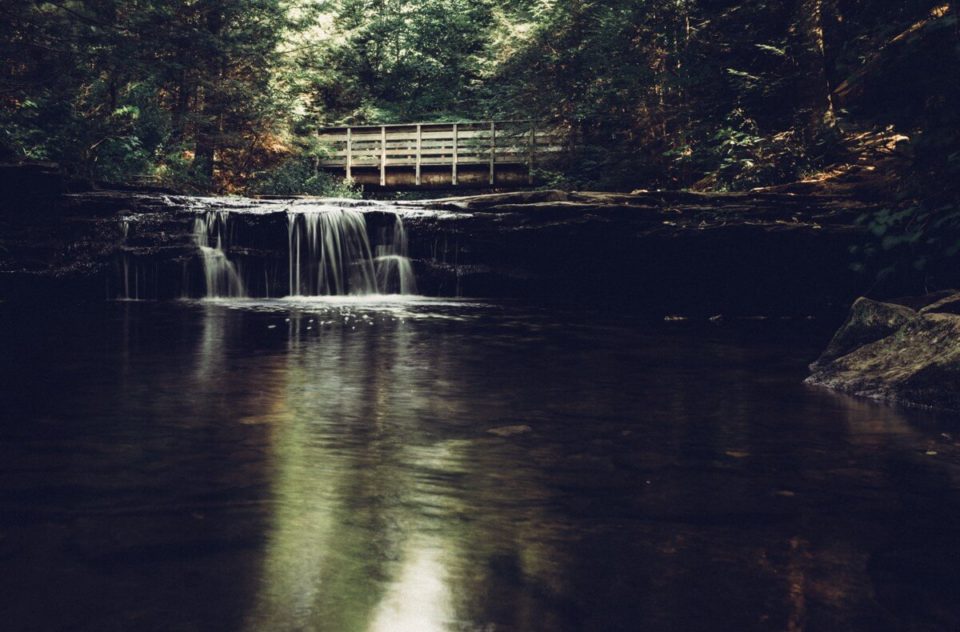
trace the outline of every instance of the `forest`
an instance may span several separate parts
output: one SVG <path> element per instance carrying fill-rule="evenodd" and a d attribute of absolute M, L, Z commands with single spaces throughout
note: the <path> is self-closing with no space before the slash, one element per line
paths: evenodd
<path fill-rule="evenodd" d="M 940 266 L 960 249 L 960 179 L 960 72 L 956 4 L 937 0 L 611 0 L 603 2 L 580 0 L 98 0 L 4 1 L 0 7 L 0 162 L 50 161 L 72 177 L 108 183 L 151 182 L 181 191 L 256 194 L 358 194 L 355 188 L 315 168 L 328 149 L 316 140 L 316 130 L 327 125 L 502 119 L 536 120 L 566 139 L 563 160 L 540 167 L 539 182 L 563 188 L 624 191 L 645 188 L 740 191 L 801 181 L 834 184 L 867 181 L 866 194 L 890 199 L 889 209 L 865 218 L 877 240 L 861 253 L 861 266 L 880 252 L 884 271 L 906 266 L 910 275 Z"/>
<path fill-rule="evenodd" d="M 956 141 L 956 64 L 938 63 L 957 31 L 950 5 L 935 1 L 797 0 L 781 1 L 654 0 L 572 1 L 408 0 L 58 0 L 3 3 L 0 41 L 3 64 L 0 149 L 5 160 L 50 160 L 86 177 L 115 181 L 146 174 L 221 192 L 263 186 L 264 178 L 323 151 L 310 141 L 312 131 L 323 125 L 470 119 L 537 119 L 563 130 L 585 157 L 576 173 L 562 173 L 574 183 L 610 188 L 647 186 L 741 188 L 795 180 L 838 158 L 846 134 L 891 126 L 908 137 L 920 130 L 934 136 L 914 149 L 925 157 Z M 884 52 L 907 41 L 921 52 L 882 70 Z M 882 109 L 866 94 L 868 90 L 886 90 Z M 934 65 L 911 75 L 910 63 Z M 887 86 L 869 85 L 880 71 Z"/>

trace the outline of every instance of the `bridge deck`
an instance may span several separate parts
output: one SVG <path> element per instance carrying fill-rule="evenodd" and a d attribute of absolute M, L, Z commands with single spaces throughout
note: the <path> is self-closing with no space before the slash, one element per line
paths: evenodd
<path fill-rule="evenodd" d="M 515 172 L 518 166 L 525 168 L 528 180 L 532 182 L 533 166 L 562 150 L 555 134 L 538 131 L 530 122 L 487 121 L 456 123 L 420 123 L 389 125 L 324 128 L 318 134 L 319 140 L 329 146 L 330 150 L 320 165 L 325 168 L 344 169 L 347 177 L 353 179 L 355 170 L 379 169 L 380 186 L 386 186 L 390 168 L 413 169 L 413 185 L 419 186 L 424 183 L 423 172 L 426 167 L 434 172 L 443 167 L 449 167 L 450 184 L 457 186 L 460 168 L 487 168 L 489 185 L 496 184 L 498 167 L 511 167 L 510 171 Z"/>

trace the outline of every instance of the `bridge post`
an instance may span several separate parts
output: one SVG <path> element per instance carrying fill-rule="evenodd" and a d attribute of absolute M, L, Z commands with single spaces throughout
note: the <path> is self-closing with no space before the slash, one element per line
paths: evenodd
<path fill-rule="evenodd" d="M 491 121 L 490 126 L 490 149 L 489 172 L 489 181 L 490 185 L 494 185 L 495 181 L 495 170 L 496 148 L 496 132 L 495 121 Z"/>
<path fill-rule="evenodd" d="M 416 130 L 416 182 L 416 187 L 421 185 L 422 148 L 422 125 L 417 123 Z"/>
<path fill-rule="evenodd" d="M 386 125 L 381 125 L 381 145 L 380 168 L 380 186 L 386 186 L 386 167 L 387 157 L 386 134 Z"/>
<path fill-rule="evenodd" d="M 346 152 L 346 180 L 352 180 L 352 128 L 348 127 L 347 129 Z"/>
<path fill-rule="evenodd" d="M 453 127 L 452 166 L 452 185 L 456 186 L 458 182 L 458 124 L 454 122 Z"/>

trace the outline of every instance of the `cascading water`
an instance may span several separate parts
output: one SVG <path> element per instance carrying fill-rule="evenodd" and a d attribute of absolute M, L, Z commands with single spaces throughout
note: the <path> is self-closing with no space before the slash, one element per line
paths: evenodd
<path fill-rule="evenodd" d="M 130 247 L 131 223 L 130 218 L 124 218 L 120 223 L 123 240 L 124 249 L 120 255 L 118 264 L 119 284 L 116 290 L 108 290 L 108 295 L 119 300 L 137 301 L 146 299 L 156 287 L 156 267 L 140 261 Z"/>
<path fill-rule="evenodd" d="M 376 274 L 367 233 L 366 221 L 362 213 L 352 209 L 327 209 L 323 210 L 288 211 L 289 262 L 290 270 L 290 296 L 309 296 L 377 293 Z"/>
<path fill-rule="evenodd" d="M 323 202 L 298 201 L 277 208 L 278 203 L 269 201 L 247 202 L 242 206 L 235 201 L 230 209 L 201 208 L 194 222 L 194 240 L 200 251 L 208 298 L 259 296 L 276 296 L 285 292 L 292 296 L 416 294 L 417 286 L 408 252 L 407 237 L 401 217 L 393 208 L 379 203 L 358 203 L 349 201 Z M 246 214 L 262 217 L 253 221 L 256 230 L 243 229 L 247 243 L 237 244 L 236 216 Z M 275 228 L 280 218 L 286 219 L 286 253 L 279 252 Z M 283 279 L 282 263 L 275 259 L 276 254 L 287 255 L 287 279 Z M 242 254 L 234 262 L 226 255 L 228 250 Z"/>
<path fill-rule="evenodd" d="M 194 220 L 194 238 L 201 253 L 206 285 L 206 298 L 233 298 L 246 296 L 244 286 L 235 266 L 227 257 L 224 247 L 224 235 L 230 213 L 226 211 L 207 211 Z"/>
<path fill-rule="evenodd" d="M 121 279 L 120 286 L 121 292 L 119 298 L 122 300 L 139 300 L 139 272 L 136 266 L 131 266 L 130 257 L 126 252 L 122 254 L 121 265 Z M 121 223 L 121 228 L 124 244 L 128 242 L 130 231 L 130 220 L 125 218 Z"/>
<path fill-rule="evenodd" d="M 395 214 L 392 228 L 381 230 L 377 247 L 371 249 L 365 213 L 352 208 L 341 208 L 323 205 L 288 209 L 289 279 L 289 294 L 301 296 L 394 294 L 416 294 L 416 284 L 412 266 L 408 256 L 406 235 L 401 217 Z"/>
<path fill-rule="evenodd" d="M 122 256 L 121 281 L 121 293 L 119 297 L 122 300 L 140 300 L 140 271 L 136 265 L 131 263 L 129 255 L 125 254 Z"/>
<path fill-rule="evenodd" d="M 416 294 L 417 290 L 416 281 L 411 262 L 408 256 L 408 242 L 402 220 L 397 216 L 393 229 L 392 240 L 386 234 L 386 228 L 381 232 L 381 245 L 377 245 L 377 255 L 375 260 L 378 288 L 382 293 Z"/>

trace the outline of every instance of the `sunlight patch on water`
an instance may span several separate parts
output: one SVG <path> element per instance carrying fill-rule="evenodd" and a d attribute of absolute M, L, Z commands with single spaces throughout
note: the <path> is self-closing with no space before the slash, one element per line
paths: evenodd
<path fill-rule="evenodd" d="M 439 298 L 415 295 L 383 294 L 362 295 L 292 296 L 275 299 L 239 298 L 182 299 L 182 303 L 200 305 L 205 307 L 283 315 L 288 317 L 277 324 L 303 320 L 310 326 L 319 327 L 338 323 L 351 325 L 370 324 L 385 320 L 433 320 L 468 321 L 487 313 L 493 309 L 492 305 L 474 300 Z M 316 323 L 309 318 L 316 317 Z"/>
<path fill-rule="evenodd" d="M 396 582 L 389 587 L 387 593 L 377 609 L 375 618 L 368 632 L 442 632 L 448 629 L 453 618 L 452 597 L 446 581 L 441 548 L 427 541 L 423 542 L 411 542 L 406 551 L 402 569 Z"/>

